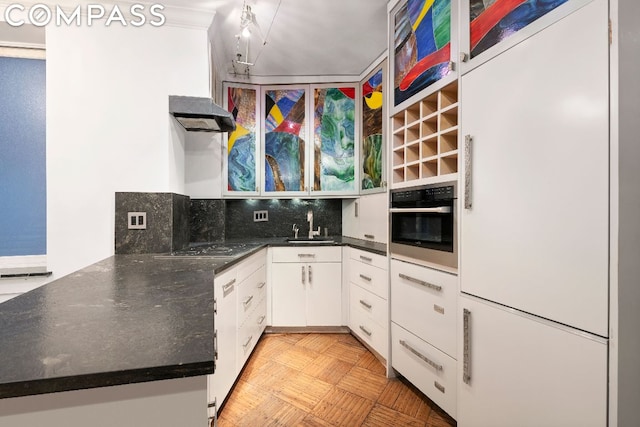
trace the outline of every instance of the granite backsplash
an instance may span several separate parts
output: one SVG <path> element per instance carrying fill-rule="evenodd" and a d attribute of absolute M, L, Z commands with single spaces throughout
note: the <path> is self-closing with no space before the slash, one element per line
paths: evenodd
<path fill-rule="evenodd" d="M 191 242 L 222 241 L 228 239 L 275 237 L 293 237 L 292 225 L 297 224 L 300 230 L 299 236 L 306 236 L 308 232 L 307 211 L 311 209 L 314 215 L 314 228 L 321 227 L 323 235 L 326 227 L 329 235 L 342 235 L 342 201 L 338 199 L 250 199 L 242 200 L 230 199 L 226 200 L 212 199 L 191 199 Z M 253 211 L 268 211 L 268 221 L 262 222 L 253 222 Z"/>
<path fill-rule="evenodd" d="M 170 193 L 115 192 L 115 254 L 147 253 L 165 253 L 181 249 L 187 246 L 190 240 L 190 200 L 188 196 Z M 128 229 L 128 212 L 146 212 L 146 230 Z"/>

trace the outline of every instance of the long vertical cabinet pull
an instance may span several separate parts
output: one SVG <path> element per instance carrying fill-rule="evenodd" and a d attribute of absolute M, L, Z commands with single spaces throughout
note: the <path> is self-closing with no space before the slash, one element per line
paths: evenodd
<path fill-rule="evenodd" d="M 466 307 L 463 311 L 463 383 L 470 385 L 471 377 L 471 326 L 470 321 L 471 313 Z"/>
<path fill-rule="evenodd" d="M 312 269 L 310 264 L 308 267 L 309 284 L 311 285 L 312 283 Z"/>
<path fill-rule="evenodd" d="M 464 209 L 472 209 L 472 147 L 473 137 L 470 135 L 466 135 L 465 138 L 464 148 L 465 156 L 465 180 L 464 184 L 465 186 Z"/>
<path fill-rule="evenodd" d="M 305 272 L 305 266 L 300 267 L 302 268 L 302 277 L 301 275 L 302 284 L 305 284 L 306 283 Z"/>

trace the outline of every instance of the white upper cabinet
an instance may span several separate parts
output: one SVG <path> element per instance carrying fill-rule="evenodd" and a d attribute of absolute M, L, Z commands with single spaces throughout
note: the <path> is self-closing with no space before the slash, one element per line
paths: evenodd
<path fill-rule="evenodd" d="M 460 100 L 462 136 L 470 135 L 469 154 L 463 163 L 466 185 L 461 220 L 461 290 L 465 292 L 605 337 L 608 333 L 609 124 L 608 95 L 608 12 L 606 0 L 595 0 L 463 76 L 461 80 Z"/>

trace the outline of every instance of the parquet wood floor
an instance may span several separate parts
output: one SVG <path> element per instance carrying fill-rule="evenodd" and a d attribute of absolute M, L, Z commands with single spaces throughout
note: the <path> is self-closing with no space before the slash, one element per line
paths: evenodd
<path fill-rule="evenodd" d="M 456 425 L 452 419 L 404 379 L 386 379 L 384 366 L 360 343 L 350 334 L 267 334 L 262 337 L 221 411 L 218 421 L 219 427 L 264 426 L 382 426 L 451 427 Z"/>

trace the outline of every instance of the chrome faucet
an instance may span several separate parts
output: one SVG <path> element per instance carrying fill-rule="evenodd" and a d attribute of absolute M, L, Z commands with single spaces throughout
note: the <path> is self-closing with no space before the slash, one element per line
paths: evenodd
<path fill-rule="evenodd" d="M 314 236 L 319 236 L 320 234 L 320 226 L 318 226 L 318 230 L 313 230 L 313 213 L 311 209 L 309 209 L 307 213 L 307 220 L 309 223 L 309 231 L 308 238 L 312 240 Z"/>
<path fill-rule="evenodd" d="M 292 229 L 294 233 L 294 239 L 298 239 L 299 226 L 298 228 L 297 224 L 293 224 Z"/>

